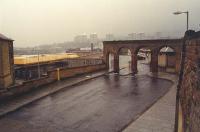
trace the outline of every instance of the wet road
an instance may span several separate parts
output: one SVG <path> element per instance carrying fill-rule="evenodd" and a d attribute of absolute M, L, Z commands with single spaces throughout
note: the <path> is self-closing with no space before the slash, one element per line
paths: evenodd
<path fill-rule="evenodd" d="M 62 90 L 50 96 L 46 97 L 16 111 L 0 119 L 0 127 L 2 132 L 117 132 L 122 130 L 145 110 L 155 102 L 158 98 L 166 93 L 169 89 L 172 84 L 170 81 L 159 79 L 149 77 L 145 75 L 140 75 L 135 77 L 131 76 L 122 76 L 114 74 L 109 74 L 83 83 L 79 85 L 74 86 L 69 89 Z M 126 72 L 129 70 L 125 70 Z"/>

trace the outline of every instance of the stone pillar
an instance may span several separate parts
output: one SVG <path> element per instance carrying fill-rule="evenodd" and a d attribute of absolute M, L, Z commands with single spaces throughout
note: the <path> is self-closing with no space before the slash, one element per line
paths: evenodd
<path fill-rule="evenodd" d="M 106 65 L 106 68 L 108 71 L 109 67 L 109 53 L 105 53 L 107 54 L 104 54 L 104 61 Z"/>
<path fill-rule="evenodd" d="M 131 65 L 132 73 L 135 74 L 138 72 L 137 67 L 137 53 L 135 53 L 133 52 L 131 56 L 132 62 L 131 60 Z"/>
<path fill-rule="evenodd" d="M 160 53 L 156 50 L 152 50 L 151 55 L 151 60 L 150 67 L 150 71 L 154 73 L 158 72 L 158 53 Z"/>
<path fill-rule="evenodd" d="M 118 54 L 114 54 L 114 72 L 117 73 L 119 72 L 119 55 Z"/>
<path fill-rule="evenodd" d="M 107 48 L 103 42 L 103 60 L 106 65 L 106 68 L 109 69 L 109 51 L 108 53 Z"/>

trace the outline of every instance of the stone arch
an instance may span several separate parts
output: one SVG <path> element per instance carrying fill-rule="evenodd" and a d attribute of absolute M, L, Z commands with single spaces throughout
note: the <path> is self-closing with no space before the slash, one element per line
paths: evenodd
<path fill-rule="evenodd" d="M 119 55 L 120 50 L 124 48 L 125 49 L 129 49 L 127 50 L 133 51 L 131 50 L 133 49 L 128 46 L 122 46 L 118 48 L 116 52 L 117 52 L 117 55 Z M 132 54 L 132 53 L 131 52 L 131 54 Z"/>
<path fill-rule="evenodd" d="M 125 66 L 127 71 L 128 70 L 130 72 L 129 70 L 131 70 L 132 58 L 132 48 L 131 48 L 127 46 L 121 46 L 123 47 L 119 47 L 117 51 L 117 53 L 119 60 L 119 68 L 124 68 Z"/>
<path fill-rule="evenodd" d="M 137 54 L 138 53 L 140 49 L 144 48 L 152 50 L 153 47 L 150 47 L 146 45 L 141 45 L 143 46 L 139 46 L 135 48 L 135 53 Z"/>
<path fill-rule="evenodd" d="M 147 50 L 145 55 L 145 51 L 142 53 L 144 53 L 142 56 L 141 54 L 139 55 L 140 50 L 143 49 L 148 49 L 149 50 L 148 53 L 149 57 L 148 55 L 149 58 L 150 56 L 149 64 L 151 60 L 151 55 L 152 47 L 150 47 L 146 45 L 143 45 L 135 47 L 133 59 L 134 58 L 133 60 L 135 61 L 133 64 L 133 68 L 136 72 L 137 73 L 141 67 L 143 69 L 145 67 L 146 70 L 146 66 L 142 65 L 140 65 L 140 67 L 138 67 L 139 63 L 139 59 L 142 59 L 142 58 L 145 59 L 145 60 L 148 59 L 146 55 L 147 55 Z M 140 57 L 138 56 L 141 56 L 141 58 Z"/>
<path fill-rule="evenodd" d="M 168 46 L 174 49 L 177 54 L 176 57 L 176 72 L 178 73 L 180 69 L 181 51 L 183 40 L 181 39 L 162 39 L 158 40 L 134 40 L 112 41 L 106 41 L 103 43 L 104 47 L 104 59 L 106 60 L 105 58 L 106 52 L 111 51 L 113 51 L 115 54 L 115 61 L 116 71 L 120 68 L 118 67 L 117 67 L 119 63 L 119 58 L 118 51 L 122 48 L 129 48 L 127 49 L 131 50 L 132 60 L 132 68 L 135 73 L 137 72 L 137 57 L 136 55 L 139 49 L 143 47 L 149 47 L 149 49 L 151 49 L 152 56 L 150 57 L 152 58 L 150 67 L 152 72 L 157 72 L 158 70 L 157 64 L 158 60 L 158 56 L 159 50 L 163 47 Z"/>

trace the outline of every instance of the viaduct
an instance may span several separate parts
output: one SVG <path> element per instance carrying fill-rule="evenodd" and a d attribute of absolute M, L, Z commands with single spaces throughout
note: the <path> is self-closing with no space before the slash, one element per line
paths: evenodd
<path fill-rule="evenodd" d="M 113 54 L 114 56 L 114 72 L 119 72 L 119 53 L 122 48 L 126 48 L 130 50 L 131 52 L 131 67 L 132 73 L 136 73 L 138 72 L 137 67 L 137 55 L 140 49 L 145 48 L 147 48 L 151 50 L 151 54 L 150 71 L 153 72 L 158 72 L 158 55 L 160 51 L 163 47 L 168 47 L 172 48 L 175 52 L 176 53 L 175 56 L 176 60 L 175 65 L 175 69 L 176 73 L 179 73 L 180 68 L 181 56 L 181 51 L 183 43 L 183 40 L 181 39 L 158 39 L 156 40 L 133 40 L 115 41 L 104 41 L 103 44 L 103 50 L 104 60 L 106 64 L 106 67 L 109 68 L 109 54 Z"/>

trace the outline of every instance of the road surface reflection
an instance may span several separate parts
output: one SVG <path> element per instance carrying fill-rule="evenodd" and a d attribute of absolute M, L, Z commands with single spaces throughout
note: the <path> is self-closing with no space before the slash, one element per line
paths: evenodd
<path fill-rule="evenodd" d="M 94 79 L 61 91 L 50 96 L 44 98 L 18 110 L 0 119 L 0 127 L 2 132 L 72 132 L 116 132 L 120 131 L 125 127 L 131 122 L 135 120 L 139 115 L 156 101 L 156 100 L 167 92 L 172 84 L 172 82 L 165 80 L 153 78 L 145 75 L 131 76 L 132 75 L 124 76 L 120 76 L 117 74 L 109 74 L 104 76 Z"/>

